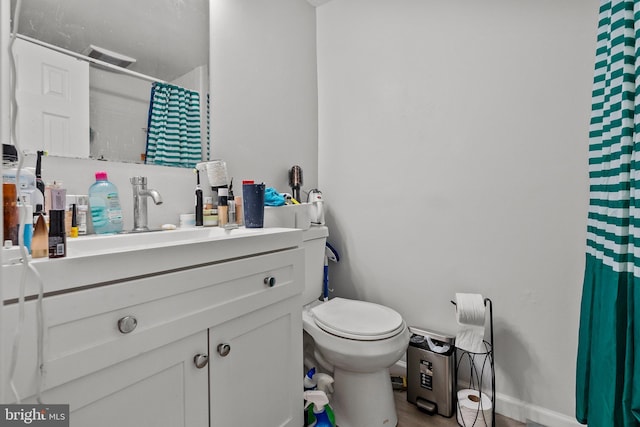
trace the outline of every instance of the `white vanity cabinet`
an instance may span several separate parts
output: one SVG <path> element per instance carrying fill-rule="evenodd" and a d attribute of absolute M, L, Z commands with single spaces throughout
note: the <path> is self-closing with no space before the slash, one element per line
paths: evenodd
<path fill-rule="evenodd" d="M 304 275 L 304 254 L 296 238 L 284 232 L 286 239 L 276 238 L 272 250 L 265 244 L 256 245 L 244 255 L 215 258 L 208 262 L 168 269 L 160 269 L 143 274 L 47 293 L 43 299 L 44 329 L 44 367 L 42 399 L 44 403 L 69 403 L 71 427 L 100 426 L 204 427 L 209 426 L 302 426 L 302 401 L 301 388 L 302 354 L 301 294 Z M 35 402 L 37 354 L 37 307 L 35 299 L 25 303 L 25 318 L 15 381 L 24 402 Z M 12 347 L 11 341 L 18 317 L 18 303 L 6 299 L 2 353 L 7 374 Z M 4 380 L 5 396 L 13 398 Z M 136 259 L 132 252 L 130 262 Z"/>

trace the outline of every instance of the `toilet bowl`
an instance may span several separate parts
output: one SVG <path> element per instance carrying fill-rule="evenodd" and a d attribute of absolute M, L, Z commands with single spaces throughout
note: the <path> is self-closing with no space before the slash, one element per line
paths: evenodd
<path fill-rule="evenodd" d="M 310 360 L 320 360 L 319 368 L 329 371 L 334 379 L 334 392 L 331 402 L 339 427 L 396 426 L 397 422 L 393 393 L 388 368 L 404 355 L 410 338 L 410 334 L 406 325 L 399 314 L 387 307 L 376 304 L 339 298 L 335 298 L 329 301 L 306 306 L 303 311 L 303 326 L 305 333 L 306 347 L 310 347 L 309 340 L 313 340 L 314 355 Z"/>
<path fill-rule="evenodd" d="M 336 424 L 341 427 L 397 426 L 397 420 L 393 392 L 388 369 L 405 354 L 411 335 L 401 315 L 392 309 L 379 304 L 336 297 L 327 301 L 318 301 L 322 288 L 324 248 L 328 231 L 326 227 L 314 227 L 302 233 L 305 246 L 306 270 L 305 290 L 303 296 L 306 304 L 303 308 L 303 320 L 305 355 L 305 367 L 314 367 L 332 375 L 334 379 L 334 392 L 331 402 L 336 418 Z"/>

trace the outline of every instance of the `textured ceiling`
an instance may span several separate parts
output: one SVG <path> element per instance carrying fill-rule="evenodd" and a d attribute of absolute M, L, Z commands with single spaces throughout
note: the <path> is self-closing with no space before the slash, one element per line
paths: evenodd
<path fill-rule="evenodd" d="M 99 46 L 137 59 L 135 63 L 127 68 L 161 79 L 170 81 L 198 66 L 208 64 L 209 39 L 208 24 L 208 0 L 22 0 L 18 31 L 20 33 L 81 54 L 91 44 Z M 12 17 L 16 0 L 12 0 Z"/>

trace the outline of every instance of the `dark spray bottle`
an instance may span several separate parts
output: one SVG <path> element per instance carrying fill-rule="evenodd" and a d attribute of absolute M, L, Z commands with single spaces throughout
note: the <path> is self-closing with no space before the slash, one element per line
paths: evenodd
<path fill-rule="evenodd" d="M 66 257 L 66 233 L 65 226 L 66 212 L 65 210 L 66 190 L 62 189 L 53 189 L 51 198 L 52 208 L 49 212 L 49 229 L 48 238 L 49 258 L 57 258 Z"/>
<path fill-rule="evenodd" d="M 197 181 L 195 192 L 195 226 L 203 226 L 203 192 L 201 188 L 200 183 L 199 170 L 196 169 Z"/>
<path fill-rule="evenodd" d="M 49 258 L 60 258 L 66 256 L 66 241 L 65 220 L 66 214 L 65 210 L 51 210 L 49 213 L 49 236 L 48 240 L 49 250 Z"/>
<path fill-rule="evenodd" d="M 35 174 L 36 176 L 36 187 L 42 194 L 44 201 L 45 189 L 45 184 L 42 178 L 42 156 L 44 155 L 44 151 L 37 151 L 37 158 Z M 39 205 L 33 206 L 34 212 L 39 214 L 44 212 L 44 205 L 45 204 L 41 205 L 37 204 Z"/>

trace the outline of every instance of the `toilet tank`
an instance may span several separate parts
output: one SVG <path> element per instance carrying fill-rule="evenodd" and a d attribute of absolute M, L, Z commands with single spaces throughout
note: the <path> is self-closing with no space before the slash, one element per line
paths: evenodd
<path fill-rule="evenodd" d="M 328 228 L 325 226 L 312 226 L 306 230 L 303 230 L 303 246 L 305 250 L 305 280 L 303 294 L 303 304 L 307 304 L 318 299 L 322 294 L 324 271 L 324 260 L 326 240 L 328 235 Z"/>

